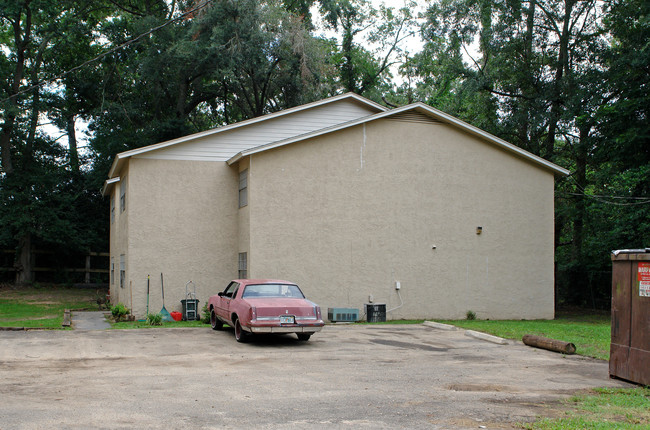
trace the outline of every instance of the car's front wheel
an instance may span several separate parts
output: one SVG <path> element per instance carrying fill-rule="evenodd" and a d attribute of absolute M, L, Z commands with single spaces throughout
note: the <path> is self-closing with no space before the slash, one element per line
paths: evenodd
<path fill-rule="evenodd" d="M 217 318 L 215 311 L 212 308 L 210 315 L 210 320 L 211 326 L 213 330 L 220 330 L 223 326 L 223 322 Z"/>
<path fill-rule="evenodd" d="M 237 318 L 234 322 L 234 332 L 237 342 L 245 342 L 247 335 L 247 334 L 243 329 L 238 319 Z"/>
<path fill-rule="evenodd" d="M 312 334 L 301 333 L 297 333 L 298 340 L 303 341 L 307 341 L 310 339 L 311 335 Z"/>

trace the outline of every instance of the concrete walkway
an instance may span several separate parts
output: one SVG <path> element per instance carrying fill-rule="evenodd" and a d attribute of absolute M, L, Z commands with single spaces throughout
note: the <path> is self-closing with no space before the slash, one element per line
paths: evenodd
<path fill-rule="evenodd" d="M 104 330 L 110 328 L 110 324 L 105 320 L 105 315 L 110 315 L 110 312 L 102 311 L 94 311 L 90 312 L 84 311 L 72 311 L 71 314 L 72 328 L 76 330 Z"/>

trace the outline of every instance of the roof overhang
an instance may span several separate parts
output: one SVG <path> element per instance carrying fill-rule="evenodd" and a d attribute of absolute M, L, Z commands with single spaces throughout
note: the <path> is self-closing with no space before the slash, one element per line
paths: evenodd
<path fill-rule="evenodd" d="M 102 188 L 102 196 L 107 196 L 114 184 L 120 181 L 120 177 L 119 176 L 106 180 L 103 187 Z"/>

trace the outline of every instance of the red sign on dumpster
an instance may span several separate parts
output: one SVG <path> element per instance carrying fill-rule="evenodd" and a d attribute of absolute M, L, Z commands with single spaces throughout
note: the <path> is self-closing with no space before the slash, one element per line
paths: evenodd
<path fill-rule="evenodd" d="M 640 297 L 650 297 L 650 262 L 638 262 L 638 272 L 639 292 Z"/>

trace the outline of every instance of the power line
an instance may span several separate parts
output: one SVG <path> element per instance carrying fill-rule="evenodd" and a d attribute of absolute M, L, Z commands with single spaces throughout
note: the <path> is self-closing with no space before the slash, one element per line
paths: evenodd
<path fill-rule="evenodd" d="M 81 64 L 50 78 L 43 79 L 32 85 L 0 101 L 2 103 L 41 86 L 47 83 L 60 79 L 65 76 L 88 65 L 137 41 L 144 37 L 153 33 L 167 26 L 172 23 L 181 19 L 207 6 L 212 0 L 205 0 L 205 2 L 191 10 L 187 11 L 176 17 L 167 21 L 159 26 L 153 28 L 146 32 L 141 34 L 136 37 L 125 42 Z"/>
<path fill-rule="evenodd" d="M 557 193 L 560 195 L 564 194 L 565 195 L 578 196 L 587 197 L 593 199 L 602 203 L 617 206 L 634 206 L 639 205 L 650 204 L 650 197 L 621 196 L 612 196 L 602 195 L 588 194 L 584 188 L 579 184 L 575 178 L 572 175 L 568 177 L 572 179 L 578 189 L 583 192 L 579 193 L 563 192 Z M 613 202 L 606 200 L 607 199 L 634 200 L 640 200 L 636 202 L 626 203 Z"/>
<path fill-rule="evenodd" d="M 616 196 L 596 195 L 584 193 L 561 192 L 557 195 L 565 195 L 586 197 L 591 198 L 598 201 L 602 203 L 619 206 L 632 206 L 637 205 L 650 204 L 650 198 L 642 197 L 634 197 Z M 617 199 L 640 200 L 636 202 L 626 203 L 612 202 L 605 199 Z"/>

